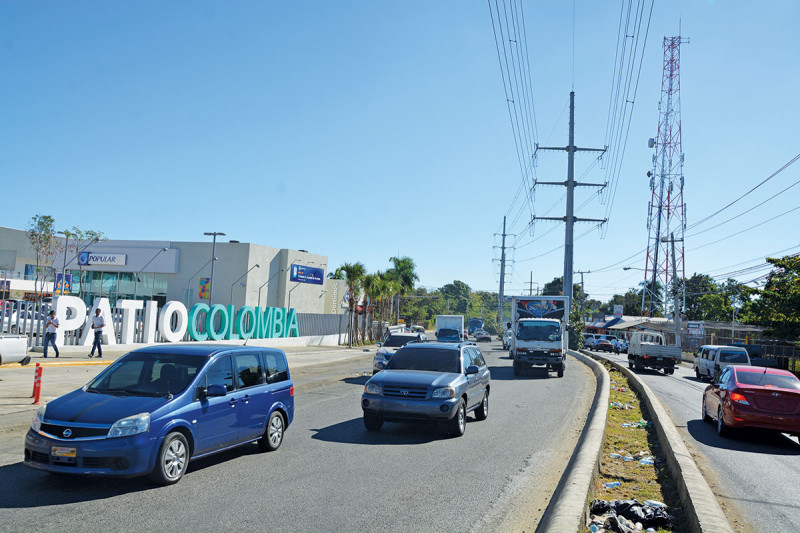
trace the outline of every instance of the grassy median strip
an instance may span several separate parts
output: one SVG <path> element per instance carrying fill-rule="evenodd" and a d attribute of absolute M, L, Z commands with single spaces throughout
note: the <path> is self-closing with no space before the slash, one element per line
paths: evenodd
<path fill-rule="evenodd" d="M 604 363 L 610 375 L 610 401 L 600 469 L 589 503 L 594 499 L 609 500 L 626 500 L 635 499 L 641 502 L 653 500 L 665 503 L 668 507 L 669 514 L 673 516 L 673 531 L 685 531 L 688 527 L 676 487 L 668 469 L 663 451 L 660 445 L 647 408 L 643 405 L 639 396 L 631 387 L 625 375 L 608 363 Z"/>

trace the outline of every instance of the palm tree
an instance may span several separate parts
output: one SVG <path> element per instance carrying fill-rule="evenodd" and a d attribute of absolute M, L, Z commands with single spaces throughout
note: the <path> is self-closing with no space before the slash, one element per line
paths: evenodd
<path fill-rule="evenodd" d="M 355 328 L 354 315 L 354 310 L 357 302 L 362 280 L 366 272 L 364 264 L 356 261 L 355 263 L 344 263 L 334 272 L 340 272 L 347 284 L 349 293 L 348 308 L 349 312 L 348 345 L 352 346 L 352 339 Z"/>
<path fill-rule="evenodd" d="M 341 267 L 337 267 L 334 271 L 329 272 L 327 276 L 328 279 L 335 279 L 340 280 L 344 279 L 344 276 Z"/>
<path fill-rule="evenodd" d="M 369 322 L 368 326 L 366 319 L 362 324 L 362 339 L 366 340 L 365 330 L 368 331 L 368 338 L 370 343 L 374 342 L 373 321 L 374 310 L 376 309 L 380 277 L 383 274 L 379 273 L 365 275 L 362 281 L 362 284 L 366 298 L 364 309 Z"/>
<path fill-rule="evenodd" d="M 402 257 L 391 257 L 390 260 L 393 264 L 393 268 L 388 271 L 389 276 L 398 282 L 399 286 L 397 293 L 398 295 L 398 301 L 397 312 L 399 321 L 399 296 L 408 294 L 409 292 L 413 291 L 415 283 L 419 280 L 416 270 L 416 266 L 414 260 L 406 255 Z"/>

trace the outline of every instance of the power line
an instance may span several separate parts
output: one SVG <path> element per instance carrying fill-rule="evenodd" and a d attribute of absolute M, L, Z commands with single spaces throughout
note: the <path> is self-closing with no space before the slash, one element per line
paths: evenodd
<path fill-rule="evenodd" d="M 727 236 L 719 239 L 688 250 L 691 251 L 706 247 L 720 242 L 761 226 L 769 222 L 786 215 L 792 212 L 799 210 L 800 206 L 798 206 L 793 208 L 768 219 L 764 221 Z"/>
<path fill-rule="evenodd" d="M 800 158 L 800 154 L 796 154 L 792 159 L 748 191 L 725 206 L 695 223 L 687 227 L 687 229 L 692 229 L 712 218 L 730 207 L 742 199 L 750 194 L 776 176 L 794 163 Z"/>
<path fill-rule="evenodd" d="M 719 223 L 715 225 L 687 236 L 688 237 L 692 237 L 706 232 L 716 228 L 744 215 L 752 211 L 768 202 L 782 194 L 796 185 L 800 184 L 800 179 L 791 185 L 785 188 L 774 195 L 749 209 L 724 221 Z"/>

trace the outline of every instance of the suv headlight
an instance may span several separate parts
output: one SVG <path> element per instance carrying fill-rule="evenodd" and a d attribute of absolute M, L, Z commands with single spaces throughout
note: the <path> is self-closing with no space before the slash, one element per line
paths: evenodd
<path fill-rule="evenodd" d="M 364 390 L 365 394 L 380 395 L 382 394 L 382 389 L 379 385 L 371 383 L 367 383 Z"/>
<path fill-rule="evenodd" d="M 31 428 L 35 431 L 39 431 L 43 422 L 45 414 L 46 407 L 41 405 L 37 410 L 31 424 Z"/>
<path fill-rule="evenodd" d="M 111 427 L 108 433 L 109 438 L 130 436 L 146 432 L 149 430 L 150 420 L 150 413 L 142 413 L 116 421 Z"/>
<path fill-rule="evenodd" d="M 445 387 L 439 388 L 433 390 L 432 398 L 445 399 L 450 398 L 454 398 L 456 394 L 455 388 L 451 387 Z"/>

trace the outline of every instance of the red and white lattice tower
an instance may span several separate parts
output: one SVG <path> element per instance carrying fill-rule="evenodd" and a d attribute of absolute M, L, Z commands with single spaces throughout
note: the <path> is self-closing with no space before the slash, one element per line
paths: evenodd
<path fill-rule="evenodd" d="M 667 315 L 668 296 L 678 290 L 685 308 L 685 290 L 682 281 L 685 277 L 683 236 L 686 226 L 686 208 L 683 196 L 684 179 L 683 170 L 684 157 L 682 152 L 680 106 L 680 44 L 685 41 L 678 37 L 664 37 L 663 46 L 663 68 L 657 139 L 650 139 L 650 147 L 655 149 L 652 172 L 648 172 L 652 194 L 648 209 L 648 244 L 645 269 L 645 287 L 642 300 L 642 313 L 651 315 L 658 307 Z"/>

